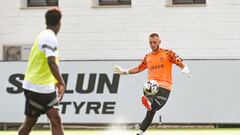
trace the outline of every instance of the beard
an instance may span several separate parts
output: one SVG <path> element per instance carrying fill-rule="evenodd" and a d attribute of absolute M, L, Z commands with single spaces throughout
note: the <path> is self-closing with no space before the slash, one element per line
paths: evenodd
<path fill-rule="evenodd" d="M 159 49 L 159 45 L 154 49 L 153 47 L 152 51 L 158 51 Z"/>

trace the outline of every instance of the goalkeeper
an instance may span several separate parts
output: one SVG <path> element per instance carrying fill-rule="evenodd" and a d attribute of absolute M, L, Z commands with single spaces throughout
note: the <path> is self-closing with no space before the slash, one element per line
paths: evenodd
<path fill-rule="evenodd" d="M 152 33 L 149 37 L 149 41 L 150 47 L 153 50 L 144 57 L 144 59 L 139 66 L 130 70 L 128 70 L 124 69 L 119 66 L 114 66 L 113 69 L 114 72 L 121 75 L 134 74 L 144 71 L 146 69 L 148 69 L 148 80 L 154 80 L 158 83 L 159 87 L 158 91 L 156 96 L 158 100 L 154 100 L 150 101 L 149 98 L 145 98 L 148 96 L 142 96 L 142 101 L 143 105 L 147 108 L 147 112 L 145 117 L 141 124 L 140 129 L 137 135 L 142 135 L 147 129 L 151 123 L 156 112 L 157 111 L 165 104 L 172 88 L 172 64 L 176 65 L 180 68 L 182 72 L 191 77 L 191 75 L 189 69 L 187 65 L 183 63 L 182 59 L 172 51 L 160 48 L 161 41 L 158 34 L 156 33 Z"/>

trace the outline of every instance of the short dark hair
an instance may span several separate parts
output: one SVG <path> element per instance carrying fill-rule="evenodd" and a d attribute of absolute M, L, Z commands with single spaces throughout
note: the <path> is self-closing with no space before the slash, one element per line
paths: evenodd
<path fill-rule="evenodd" d="M 60 22 L 62 15 L 61 11 L 57 8 L 52 8 L 48 10 L 45 15 L 46 23 L 47 26 L 54 26 L 60 23 Z"/>
<path fill-rule="evenodd" d="M 152 38 L 154 37 L 158 37 L 159 39 L 159 35 L 156 33 L 152 33 L 148 36 Z"/>

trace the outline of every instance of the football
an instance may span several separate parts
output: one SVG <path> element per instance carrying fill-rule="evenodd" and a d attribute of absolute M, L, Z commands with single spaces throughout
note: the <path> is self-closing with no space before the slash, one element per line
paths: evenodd
<path fill-rule="evenodd" d="M 146 82 L 145 83 L 143 87 L 144 94 L 150 95 L 151 96 L 155 95 L 158 91 L 158 83 L 154 80 L 149 80 Z"/>

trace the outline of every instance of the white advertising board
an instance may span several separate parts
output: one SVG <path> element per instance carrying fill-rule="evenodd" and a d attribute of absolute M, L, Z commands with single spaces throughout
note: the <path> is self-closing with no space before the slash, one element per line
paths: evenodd
<path fill-rule="evenodd" d="M 147 79 L 147 71 L 134 75 L 121 76 L 112 74 L 112 66 L 117 64 L 125 68 L 132 68 L 138 65 L 140 61 L 61 61 L 60 68 L 67 85 L 63 101 L 59 106 L 59 112 L 64 123 L 140 123 L 145 116 L 146 110 L 141 104 L 142 86 Z M 155 115 L 153 122 L 158 123 L 161 117 L 161 123 L 240 123 L 240 109 L 238 103 L 240 103 L 240 90 L 238 85 L 240 78 L 240 60 L 189 60 L 184 62 L 189 65 L 193 77 L 189 78 L 185 75 L 175 66 L 173 66 L 173 89 L 169 99 L 165 106 Z M 24 95 L 21 88 L 21 83 L 23 79 L 27 62 L 0 62 L 0 70 L 1 74 L 0 81 L 0 103 L 1 109 L 0 122 L 22 122 L 24 119 Z M 44 116 L 39 119 L 39 122 L 48 122 Z"/>

